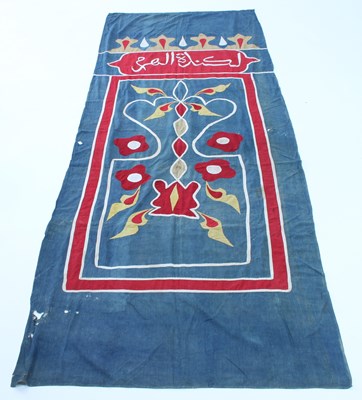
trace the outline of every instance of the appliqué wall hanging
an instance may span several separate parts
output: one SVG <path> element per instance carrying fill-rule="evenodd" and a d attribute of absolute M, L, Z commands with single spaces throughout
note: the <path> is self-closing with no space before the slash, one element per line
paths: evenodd
<path fill-rule="evenodd" d="M 350 387 L 350 378 L 320 261 L 307 190 L 292 128 L 280 93 L 262 31 L 253 11 L 226 12 L 151 14 L 110 14 L 107 18 L 95 71 L 69 169 L 42 247 L 32 297 L 32 307 L 12 385 L 68 385 L 142 387 Z"/>

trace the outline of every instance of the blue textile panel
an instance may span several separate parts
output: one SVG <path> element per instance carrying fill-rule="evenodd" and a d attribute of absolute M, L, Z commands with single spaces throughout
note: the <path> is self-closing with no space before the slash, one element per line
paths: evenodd
<path fill-rule="evenodd" d="M 42 246 L 31 301 L 31 308 L 18 362 L 12 380 L 12 386 L 66 385 L 170 388 L 221 387 L 276 388 L 349 388 L 351 381 L 321 264 L 306 184 L 291 123 L 276 79 L 261 27 L 253 11 L 148 14 L 108 14 L 95 70 L 69 168 Z"/>

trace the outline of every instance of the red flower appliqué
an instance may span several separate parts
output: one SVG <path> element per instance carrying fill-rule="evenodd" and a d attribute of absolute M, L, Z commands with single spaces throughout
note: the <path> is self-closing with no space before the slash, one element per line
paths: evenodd
<path fill-rule="evenodd" d="M 209 182 L 214 181 L 221 178 L 232 178 L 236 175 L 236 171 L 231 167 L 229 162 L 223 159 L 214 159 L 207 162 L 202 162 L 195 165 L 195 170 L 201 174 L 204 180 Z"/>
<path fill-rule="evenodd" d="M 220 132 L 216 132 L 207 142 L 207 144 L 211 147 L 213 147 L 221 150 L 225 152 L 231 152 L 235 151 L 239 148 L 240 144 L 243 139 L 242 135 L 234 133 L 222 132 L 221 130 Z"/>
<path fill-rule="evenodd" d="M 146 168 L 142 165 L 139 164 L 132 168 L 128 170 L 120 170 L 116 172 L 115 176 L 120 182 L 123 189 L 128 190 L 133 190 L 137 188 L 149 180 L 152 177 L 146 173 Z"/>
<path fill-rule="evenodd" d="M 149 147 L 148 143 L 146 142 L 146 138 L 142 135 L 137 135 L 129 138 L 117 138 L 114 140 L 114 144 L 118 147 L 119 151 L 120 154 L 126 156 L 133 154 L 133 153 L 142 152 L 146 151 Z"/>

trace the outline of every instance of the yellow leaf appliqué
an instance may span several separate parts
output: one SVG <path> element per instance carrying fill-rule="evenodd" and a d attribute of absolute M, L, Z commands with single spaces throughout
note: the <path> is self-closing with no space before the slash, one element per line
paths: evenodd
<path fill-rule="evenodd" d="M 205 116 L 219 116 L 221 115 L 211 112 L 206 106 L 196 103 L 192 103 L 188 104 L 191 106 L 191 111 L 199 113 L 198 114 L 198 115 Z"/>
<path fill-rule="evenodd" d="M 166 96 L 165 92 L 162 90 L 158 88 L 144 88 L 133 85 L 131 85 L 134 90 L 139 94 L 143 94 L 145 93 L 151 96 L 153 96 L 159 94 L 163 96 Z"/>
<path fill-rule="evenodd" d="M 171 103 L 166 103 L 166 104 L 160 106 L 155 110 L 156 111 L 144 120 L 149 120 L 164 117 L 166 113 L 172 110 Z"/>
<path fill-rule="evenodd" d="M 120 200 L 120 202 L 114 203 L 111 206 L 107 219 L 107 221 L 120 212 L 135 205 L 137 203 L 140 191 L 140 186 L 135 193 L 131 195 L 123 195 Z"/>
<path fill-rule="evenodd" d="M 222 225 L 221 221 L 214 217 L 212 217 L 203 213 L 199 212 L 199 213 L 202 217 L 205 220 L 200 224 L 203 229 L 208 230 L 208 237 L 211 239 L 218 241 L 227 245 L 233 248 L 233 244 L 228 240 L 223 231 Z"/>
<path fill-rule="evenodd" d="M 125 226 L 121 232 L 110 238 L 112 239 L 116 239 L 136 234 L 139 230 L 139 227 L 145 225 L 148 221 L 145 216 L 152 209 L 147 209 L 145 210 L 139 211 L 132 214 L 131 214 L 126 223 Z"/>
<path fill-rule="evenodd" d="M 240 213 L 240 208 L 238 200 L 236 196 L 232 194 L 227 194 L 227 193 L 224 189 L 220 188 L 213 190 L 207 182 L 206 184 L 206 193 L 208 197 L 215 201 L 219 201 L 224 203 L 232 207 L 239 213 Z"/>
<path fill-rule="evenodd" d="M 225 91 L 230 85 L 231 84 L 223 85 L 222 84 L 214 87 L 211 87 L 203 89 L 196 93 L 196 95 L 202 94 L 211 95 Z"/>

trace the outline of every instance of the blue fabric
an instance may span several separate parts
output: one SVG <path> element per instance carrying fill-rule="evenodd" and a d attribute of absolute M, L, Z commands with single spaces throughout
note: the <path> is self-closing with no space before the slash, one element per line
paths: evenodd
<path fill-rule="evenodd" d="M 262 31 L 254 11 L 242 11 L 153 14 L 111 14 L 107 17 L 95 70 L 69 168 L 43 242 L 33 288 L 31 307 L 18 362 L 12 380 L 12 386 L 70 385 L 168 388 L 219 387 L 281 388 L 349 388 L 351 382 L 319 255 L 308 192 L 291 123 L 278 85 Z"/>

